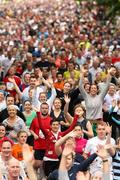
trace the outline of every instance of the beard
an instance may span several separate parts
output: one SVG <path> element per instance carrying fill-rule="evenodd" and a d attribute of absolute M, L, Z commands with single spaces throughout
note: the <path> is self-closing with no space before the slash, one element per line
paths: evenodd
<path fill-rule="evenodd" d="M 48 112 L 44 112 L 40 114 L 42 114 L 42 116 L 47 116 L 48 114 Z"/>

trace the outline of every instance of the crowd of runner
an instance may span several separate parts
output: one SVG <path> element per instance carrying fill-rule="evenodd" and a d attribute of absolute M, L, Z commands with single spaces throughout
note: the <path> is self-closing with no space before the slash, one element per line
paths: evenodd
<path fill-rule="evenodd" d="M 88 2 L 87 0 L 79 3 L 73 0 L 44 0 L 24 1 L 20 0 L 0 4 L 0 152 L 0 179 L 5 180 L 46 180 L 44 179 L 53 180 L 120 180 L 120 32 L 119 25 L 113 24 L 110 20 L 106 20 L 105 13 L 106 9 L 102 6 L 98 6 L 95 1 Z"/>

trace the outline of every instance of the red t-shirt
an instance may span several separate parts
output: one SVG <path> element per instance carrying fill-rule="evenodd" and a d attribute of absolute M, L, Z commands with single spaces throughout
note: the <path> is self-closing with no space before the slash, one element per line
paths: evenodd
<path fill-rule="evenodd" d="M 120 57 L 112 57 L 112 62 L 113 64 L 117 62 L 120 62 Z"/>
<path fill-rule="evenodd" d="M 44 135 L 40 129 L 40 124 L 39 126 L 38 118 L 37 118 L 33 119 L 33 120 L 31 124 L 30 129 L 31 130 L 39 136 L 39 139 L 35 140 L 34 141 L 34 149 L 46 149 L 46 140 Z M 41 118 L 41 120 L 45 129 L 49 129 L 50 127 L 50 123 L 52 119 L 50 116 L 45 117 L 47 118 Z"/>
<path fill-rule="evenodd" d="M 8 78 L 10 77 L 6 77 L 5 79 L 4 77 L 4 81 L 6 84 L 6 88 L 7 92 L 8 92 L 14 96 L 17 94 L 15 89 L 14 88 L 14 84 L 11 82 L 10 82 Z M 18 88 L 21 84 L 21 79 L 17 76 L 13 76 L 13 77 L 15 81 L 18 86 Z"/>

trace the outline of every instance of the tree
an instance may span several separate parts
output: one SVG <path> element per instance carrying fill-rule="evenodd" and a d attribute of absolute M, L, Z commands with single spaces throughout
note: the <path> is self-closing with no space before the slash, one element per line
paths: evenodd
<path fill-rule="evenodd" d="M 98 5 L 100 5 L 104 6 L 104 7 L 106 11 L 105 10 L 106 14 L 106 19 L 113 19 L 116 15 L 120 13 L 120 0 L 94 0 L 96 1 Z M 93 0 L 88 0 L 89 2 L 93 2 Z M 76 0 L 80 2 L 84 0 Z"/>

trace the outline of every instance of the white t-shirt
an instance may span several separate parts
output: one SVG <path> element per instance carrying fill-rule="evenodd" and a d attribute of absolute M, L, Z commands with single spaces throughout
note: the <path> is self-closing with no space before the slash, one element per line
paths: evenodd
<path fill-rule="evenodd" d="M 96 153 L 97 149 L 97 146 L 100 145 L 105 145 L 106 143 L 106 138 L 103 140 L 99 139 L 97 135 L 96 137 L 94 137 L 88 140 L 85 148 L 85 153 L 87 154 L 89 153 L 90 155 L 94 153 Z M 102 160 L 100 157 L 97 157 L 90 166 L 90 172 L 92 175 L 96 173 L 98 171 L 102 171 L 102 163 L 103 165 Z M 112 158 L 109 154 L 108 158 L 110 165 L 110 169 L 112 172 L 112 165 L 111 167 L 112 163 Z M 115 145 L 115 141 L 112 137 L 111 139 L 111 144 L 114 145 Z"/>
<path fill-rule="evenodd" d="M 110 108 L 110 104 L 111 106 L 113 100 L 116 100 L 116 103 L 119 99 L 119 97 L 115 92 L 114 96 L 110 96 L 109 94 L 106 95 L 104 99 L 104 101 L 107 105 L 109 109 Z"/>

